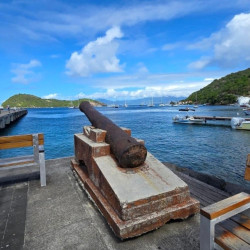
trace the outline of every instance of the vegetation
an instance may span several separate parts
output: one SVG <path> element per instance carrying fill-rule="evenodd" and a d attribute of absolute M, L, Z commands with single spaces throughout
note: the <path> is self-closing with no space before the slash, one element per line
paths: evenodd
<path fill-rule="evenodd" d="M 83 101 L 87 101 L 91 102 L 94 106 L 103 106 L 104 104 L 100 102 L 90 99 L 83 99 L 71 101 L 66 100 L 48 99 L 43 99 L 33 95 L 25 94 L 18 94 L 11 97 L 2 104 L 3 107 L 6 107 L 8 105 L 11 107 L 25 107 L 29 108 L 42 107 L 64 107 L 77 106 Z"/>
<path fill-rule="evenodd" d="M 194 103 L 206 103 L 214 105 L 215 104 L 219 104 L 224 105 L 234 103 L 237 101 L 237 97 L 242 96 L 250 96 L 250 67 L 248 69 L 234 73 L 228 75 L 217 80 L 217 79 L 207 86 L 198 91 L 193 93 L 184 101 L 188 101 Z"/>

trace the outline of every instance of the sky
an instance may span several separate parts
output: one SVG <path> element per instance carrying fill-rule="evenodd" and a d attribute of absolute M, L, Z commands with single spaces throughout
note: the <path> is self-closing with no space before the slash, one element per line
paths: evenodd
<path fill-rule="evenodd" d="M 214 80 L 222 77 L 230 73 L 249 68 L 250 62 L 250 0 L 212 0 L 146 1 L 140 0 L 122 1 L 94 0 L 90 1 L 62 0 L 42 0 L 38 1 L 22 0 L 0 0 L 0 104 L 12 95 L 20 93 L 30 94 L 45 98 L 52 98 L 69 100 L 84 98 L 118 100 L 168 96 L 183 97 L 206 86 Z"/>

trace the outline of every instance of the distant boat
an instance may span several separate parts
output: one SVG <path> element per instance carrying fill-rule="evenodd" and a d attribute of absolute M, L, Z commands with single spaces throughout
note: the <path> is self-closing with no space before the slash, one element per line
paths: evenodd
<path fill-rule="evenodd" d="M 154 107 L 153 98 L 152 96 L 151 104 L 150 102 L 148 105 L 148 107 Z"/>
<path fill-rule="evenodd" d="M 198 108 L 197 101 L 197 91 L 196 93 L 196 101 L 194 106 L 192 107 L 194 108 Z"/>
<path fill-rule="evenodd" d="M 250 132 L 250 121 L 247 121 L 243 118 L 241 118 L 235 117 L 231 119 L 231 126 L 233 129 L 242 130 L 249 130 Z"/>
<path fill-rule="evenodd" d="M 163 107 L 167 105 L 163 103 L 162 98 L 161 96 L 161 103 L 158 105 L 161 107 Z"/>
<path fill-rule="evenodd" d="M 110 104 L 112 105 L 108 105 L 107 107 L 114 108 L 119 108 L 119 105 L 117 104 Z"/>
<path fill-rule="evenodd" d="M 126 100 L 125 99 L 124 107 L 128 107 L 127 102 L 126 104 Z"/>
<path fill-rule="evenodd" d="M 191 124 L 200 124 L 205 123 L 205 120 L 200 118 L 196 118 L 193 116 L 189 116 L 188 114 L 185 116 L 181 116 L 177 115 L 174 117 L 172 119 L 174 123 L 178 123 Z M 179 109 L 179 111 L 196 111 L 193 109 L 186 108 L 184 109 Z"/>
<path fill-rule="evenodd" d="M 74 106 L 72 100 L 71 102 L 71 106 L 70 106 L 67 108 L 73 109 L 76 107 Z"/>

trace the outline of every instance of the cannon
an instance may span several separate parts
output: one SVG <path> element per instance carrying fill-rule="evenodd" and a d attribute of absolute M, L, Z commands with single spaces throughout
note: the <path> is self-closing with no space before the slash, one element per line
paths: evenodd
<path fill-rule="evenodd" d="M 147 155 L 147 151 L 146 147 L 138 142 L 110 120 L 99 112 L 88 102 L 84 100 L 79 107 L 80 111 L 84 113 L 94 127 L 105 130 L 107 132 L 105 140 L 110 146 L 111 151 L 116 158 L 119 164 L 123 168 L 132 168 L 137 167 L 144 163 Z"/>

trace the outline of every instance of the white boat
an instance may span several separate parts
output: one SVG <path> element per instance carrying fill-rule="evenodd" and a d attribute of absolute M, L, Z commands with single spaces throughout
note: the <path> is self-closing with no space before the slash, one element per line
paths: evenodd
<path fill-rule="evenodd" d="M 242 130 L 249 130 L 250 132 L 250 121 L 247 121 L 243 118 L 241 118 L 235 117 L 231 119 L 231 126 L 233 129 Z"/>
<path fill-rule="evenodd" d="M 174 123 L 179 123 L 194 124 L 200 124 L 205 123 L 205 120 L 204 119 L 196 118 L 193 116 L 182 116 L 176 115 L 176 116 L 172 118 Z"/>
<path fill-rule="evenodd" d="M 172 119 L 174 123 L 178 123 L 193 124 L 200 124 L 205 123 L 205 120 L 200 118 L 195 118 L 194 116 L 190 116 L 187 114 L 188 115 L 184 116 L 177 115 L 174 117 Z M 184 109 L 179 109 L 179 111 L 195 111 L 194 109 L 186 108 Z"/>
<path fill-rule="evenodd" d="M 128 107 L 127 102 L 126 104 L 126 99 L 124 105 L 125 108 Z"/>
<path fill-rule="evenodd" d="M 154 107 L 155 106 L 153 102 L 153 96 L 151 102 L 151 103 L 148 104 L 148 107 Z"/>
<path fill-rule="evenodd" d="M 73 109 L 76 107 L 74 106 L 72 100 L 71 102 L 71 106 L 70 106 L 67 108 Z"/>

